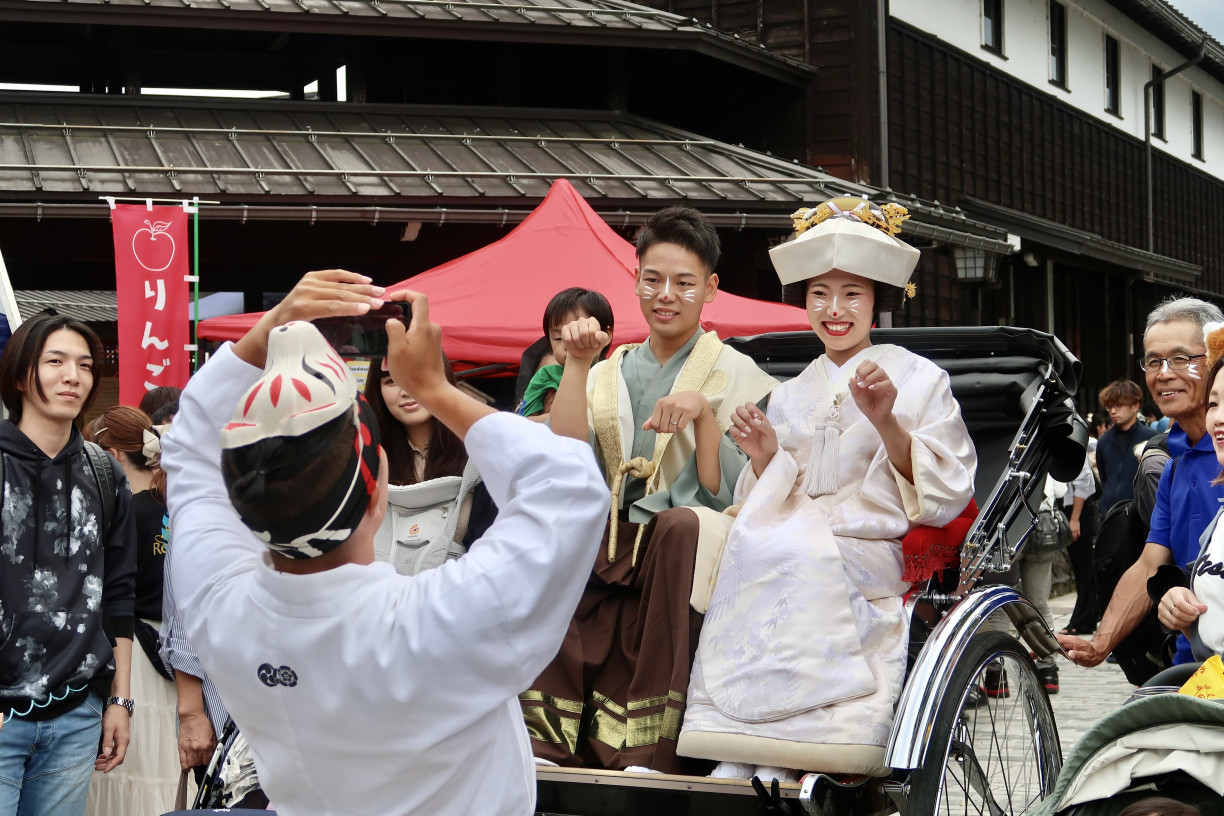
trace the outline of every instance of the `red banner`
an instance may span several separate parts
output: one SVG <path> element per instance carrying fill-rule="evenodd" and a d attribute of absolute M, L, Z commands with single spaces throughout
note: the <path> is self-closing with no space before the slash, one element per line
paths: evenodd
<path fill-rule="evenodd" d="M 119 204 L 111 211 L 115 249 L 118 322 L 120 403 L 136 407 L 147 391 L 160 386 L 185 386 L 190 373 L 187 346 L 190 342 L 189 294 L 186 276 L 190 275 L 188 236 L 188 213 L 181 207 L 154 207 Z"/>

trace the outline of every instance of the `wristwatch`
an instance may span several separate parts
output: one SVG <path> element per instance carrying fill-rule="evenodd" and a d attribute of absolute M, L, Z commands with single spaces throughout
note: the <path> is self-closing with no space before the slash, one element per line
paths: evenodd
<path fill-rule="evenodd" d="M 134 714 L 134 702 L 132 699 L 118 696 L 112 696 L 107 698 L 105 702 L 106 706 L 117 705 L 126 709 L 130 717 Z"/>

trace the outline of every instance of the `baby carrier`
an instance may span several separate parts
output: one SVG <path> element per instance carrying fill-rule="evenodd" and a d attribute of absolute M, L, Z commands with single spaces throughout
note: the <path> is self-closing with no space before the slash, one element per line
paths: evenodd
<path fill-rule="evenodd" d="M 391 563 L 401 575 L 413 575 L 439 566 L 447 560 L 461 557 L 467 549 L 455 539 L 463 503 L 482 480 L 470 460 L 462 476 L 442 477 L 412 485 L 390 486 L 387 514 L 375 536 L 375 555 L 378 560 Z"/>

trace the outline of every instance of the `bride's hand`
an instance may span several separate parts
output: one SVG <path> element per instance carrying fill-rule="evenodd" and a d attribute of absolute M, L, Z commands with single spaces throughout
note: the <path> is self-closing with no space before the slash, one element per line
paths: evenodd
<path fill-rule="evenodd" d="M 763 412 L 753 403 L 737 407 L 731 418 L 732 428 L 731 433 L 732 437 L 751 460 L 755 474 L 759 476 L 778 451 L 778 444 L 776 432 Z"/>

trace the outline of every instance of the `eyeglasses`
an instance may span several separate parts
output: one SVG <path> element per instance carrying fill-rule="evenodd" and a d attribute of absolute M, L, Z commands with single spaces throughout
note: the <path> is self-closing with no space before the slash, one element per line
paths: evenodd
<path fill-rule="evenodd" d="M 1208 356 L 1204 354 L 1188 355 L 1180 354 L 1167 357 L 1148 357 L 1137 361 L 1140 369 L 1146 373 L 1155 373 L 1159 371 L 1167 364 L 1168 369 L 1178 371 L 1187 369 L 1194 360 Z"/>

